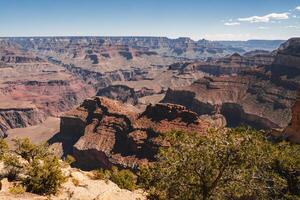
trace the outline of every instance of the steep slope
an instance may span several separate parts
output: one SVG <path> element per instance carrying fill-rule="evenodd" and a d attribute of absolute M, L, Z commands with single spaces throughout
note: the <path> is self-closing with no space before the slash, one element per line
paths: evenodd
<path fill-rule="evenodd" d="M 178 70 L 182 73 L 188 73 L 201 71 L 202 72 L 214 76 L 230 75 L 242 73 L 245 69 L 250 68 L 260 67 L 267 66 L 271 65 L 274 61 L 275 58 L 274 53 L 257 51 L 256 53 L 248 52 L 248 54 L 240 55 L 237 53 L 220 58 L 216 59 L 209 58 L 205 61 L 183 62 L 175 63 L 169 66 L 169 70 Z"/>

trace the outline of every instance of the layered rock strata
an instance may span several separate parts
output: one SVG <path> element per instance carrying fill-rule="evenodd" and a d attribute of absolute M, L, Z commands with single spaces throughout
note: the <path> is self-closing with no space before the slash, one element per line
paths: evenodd
<path fill-rule="evenodd" d="M 127 105 L 102 97 L 95 97 L 84 101 L 81 106 L 67 113 L 61 119 L 61 124 L 60 133 L 50 140 L 50 143 L 62 142 L 65 154 L 72 154 L 76 159 L 76 165 L 85 169 L 92 169 L 101 167 L 108 168 L 115 165 L 125 168 L 135 169 L 140 164 L 153 161 L 159 147 L 169 145 L 158 138 L 160 133 L 174 130 L 182 130 L 187 132 L 198 132 L 203 134 L 210 125 L 208 121 L 202 119 L 195 113 L 182 106 L 170 104 L 165 104 L 149 105 L 144 112 L 140 113 L 136 111 L 134 107 Z"/>
<path fill-rule="evenodd" d="M 273 129 L 279 131 L 283 131 L 291 122 L 293 115 L 293 106 L 297 99 L 297 91 L 300 85 L 300 38 L 293 38 L 282 45 L 277 51 L 272 64 L 265 66 L 260 66 L 243 70 L 241 74 L 236 76 L 206 77 L 198 80 L 189 86 L 179 88 L 169 89 L 165 97 L 161 102 L 170 103 L 174 103 L 186 106 L 199 114 L 207 114 L 220 113 L 225 116 L 229 126 L 238 126 L 242 124 L 250 125 L 259 129 Z"/>

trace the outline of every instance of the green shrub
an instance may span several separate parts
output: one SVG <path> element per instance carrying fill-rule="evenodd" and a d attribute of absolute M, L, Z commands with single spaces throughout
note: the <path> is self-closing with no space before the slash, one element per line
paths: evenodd
<path fill-rule="evenodd" d="M 18 177 L 21 172 L 24 171 L 24 163 L 23 165 L 20 161 L 20 158 L 14 154 L 12 154 L 6 153 L 3 159 L 6 170 L 6 175 L 5 175 L 8 179 L 10 181 L 16 180 L 20 177 Z"/>
<path fill-rule="evenodd" d="M 94 170 L 93 177 L 94 179 L 109 180 L 110 180 L 119 186 L 120 188 L 125 189 L 132 190 L 136 189 L 137 176 L 132 172 L 129 170 L 118 170 L 118 168 L 116 167 L 112 167 L 112 169 L 110 170 L 99 169 L 95 171 Z"/>
<path fill-rule="evenodd" d="M 63 174 L 61 168 L 58 158 L 57 158 L 53 156 L 48 156 L 50 157 L 47 157 L 42 160 L 38 159 L 34 159 L 30 165 L 27 170 L 27 177 L 23 180 L 23 184 L 26 188 L 27 191 L 30 192 L 38 194 L 55 194 L 64 182 L 65 182 L 66 178 Z"/>
<path fill-rule="evenodd" d="M 149 166 L 142 167 L 139 173 L 139 184 L 147 189 L 150 199 L 166 199 L 183 200 L 187 199 L 204 200 L 215 200 L 268 199 L 300 199 L 300 146 L 286 142 L 273 143 L 267 140 L 263 134 L 254 130 L 243 128 L 238 129 L 220 130 L 211 130 L 205 135 L 191 134 L 175 131 L 161 135 L 161 139 L 168 141 L 172 146 L 168 148 L 161 148 L 157 158 L 157 162 Z"/>
<path fill-rule="evenodd" d="M 31 143 L 29 139 L 15 139 L 15 148 L 10 152 L 5 154 L 3 158 L 4 162 L 7 172 L 7 176 L 9 180 L 20 180 L 27 191 L 39 194 L 55 194 L 61 185 L 66 179 L 62 172 L 61 168 L 61 164 L 58 158 L 52 155 L 49 151 L 48 145 L 44 144 L 36 145 Z M 0 140 L 0 150 L 2 145 L 5 150 L 5 145 Z M 21 174 L 22 172 L 22 176 L 18 176 Z"/>
<path fill-rule="evenodd" d="M 132 192 L 135 188 L 136 189 L 137 176 L 132 172 L 129 170 L 118 170 L 118 168 L 114 167 L 113 167 L 111 171 L 111 175 L 110 180 L 117 184 L 120 188 L 125 189 L 131 190 Z"/>
<path fill-rule="evenodd" d="M 27 138 L 23 139 L 17 138 L 18 139 L 13 139 L 15 148 L 14 151 L 15 154 L 20 156 L 24 159 L 29 162 L 35 158 L 39 158 L 41 159 L 49 155 L 50 153 L 48 149 L 48 145 L 45 143 L 38 145 L 36 145 L 30 142 L 31 141 Z"/>

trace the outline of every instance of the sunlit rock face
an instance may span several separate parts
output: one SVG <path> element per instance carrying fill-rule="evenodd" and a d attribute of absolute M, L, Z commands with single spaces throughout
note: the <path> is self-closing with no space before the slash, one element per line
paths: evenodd
<path fill-rule="evenodd" d="M 63 149 L 65 154 L 72 154 L 76 159 L 75 165 L 84 169 L 93 169 L 101 167 L 108 168 L 114 165 L 124 168 L 129 168 L 134 169 L 141 164 L 153 161 L 159 147 L 169 145 L 162 141 L 158 137 L 160 133 L 175 130 L 182 130 L 188 133 L 197 131 L 200 134 L 204 134 L 206 129 L 212 126 L 212 119 L 208 119 L 200 118 L 198 114 L 189 110 L 182 106 L 170 104 L 164 104 L 150 105 L 142 112 L 137 112 L 133 106 L 116 101 L 103 97 L 97 97 L 86 99 L 79 107 L 67 113 L 61 117 L 61 125 L 60 132 L 49 142 L 54 143 L 62 143 Z"/>
<path fill-rule="evenodd" d="M 166 102 L 180 104 L 186 106 L 199 114 L 207 114 L 220 113 L 225 116 L 229 126 L 237 126 L 243 124 L 250 125 L 259 129 L 275 129 L 281 131 L 288 126 L 292 119 L 293 113 L 293 106 L 297 99 L 297 92 L 300 84 L 300 58 L 299 54 L 300 48 L 300 38 L 294 38 L 283 44 L 275 53 L 274 60 L 271 64 L 243 70 L 240 75 L 234 76 L 206 77 L 198 80 L 189 86 L 178 88 L 169 89 L 165 97 L 161 102 Z"/>

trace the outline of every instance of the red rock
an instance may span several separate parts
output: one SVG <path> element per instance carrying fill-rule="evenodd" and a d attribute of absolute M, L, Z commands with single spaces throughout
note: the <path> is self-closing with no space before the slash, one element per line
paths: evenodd
<path fill-rule="evenodd" d="M 167 104 L 149 105 L 144 112 L 138 114 L 132 106 L 119 103 L 119 102 L 102 97 L 95 97 L 84 101 L 81 106 L 67 113 L 61 119 L 61 131 L 56 137 L 56 141 L 51 142 L 62 142 L 65 147 L 65 154 L 72 153 L 77 160 L 76 165 L 85 169 L 92 169 L 101 167 L 110 168 L 113 164 L 121 167 L 134 169 L 137 165 L 153 161 L 156 153 L 159 147 L 168 145 L 156 138 L 160 133 L 175 130 L 182 130 L 188 132 L 198 132 L 202 135 L 209 126 L 208 122 L 201 120 L 197 114 L 186 109 L 185 107 L 171 104 Z"/>

